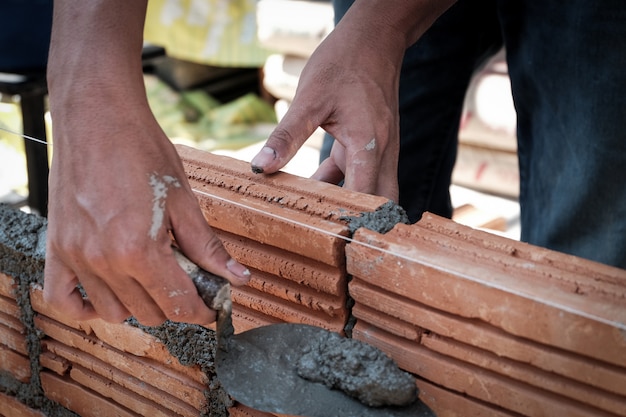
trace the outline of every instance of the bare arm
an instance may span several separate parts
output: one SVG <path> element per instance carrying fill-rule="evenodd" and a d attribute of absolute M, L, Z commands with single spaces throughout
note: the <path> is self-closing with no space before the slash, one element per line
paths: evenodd
<path fill-rule="evenodd" d="M 87 319 L 99 316 L 110 321 L 120 321 L 132 314 L 145 325 L 156 325 L 167 319 L 205 324 L 214 320 L 216 314 L 204 305 L 191 281 L 177 264 L 170 247 L 170 233 L 174 235 L 183 252 L 202 267 L 226 278 L 234 284 L 244 284 L 249 278 L 247 270 L 231 258 L 206 223 L 188 183 L 176 151 L 155 120 L 148 106 L 143 82 L 141 62 L 143 26 L 147 1 L 143 0 L 56 0 L 48 73 L 54 144 L 50 182 L 49 215 L 44 295 L 47 301 L 76 319 Z M 75 287 L 79 281 L 87 292 L 88 301 L 84 302 Z"/>
<path fill-rule="evenodd" d="M 358 191 L 382 195 L 394 200 L 398 198 L 397 171 L 399 144 L 398 91 L 400 68 L 405 49 L 416 41 L 445 10 L 453 4 L 455 0 L 357 0 L 334 30 L 314 52 L 302 73 L 295 98 L 289 110 L 268 140 L 265 147 L 252 161 L 254 171 L 270 173 L 279 170 L 287 163 L 319 125 L 337 139 L 329 158 L 319 168 L 312 178 L 335 183 L 345 179 L 345 187 Z"/>

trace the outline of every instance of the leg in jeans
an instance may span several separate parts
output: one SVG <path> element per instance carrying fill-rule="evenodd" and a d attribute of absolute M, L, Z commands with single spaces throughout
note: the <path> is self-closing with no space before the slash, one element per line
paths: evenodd
<path fill-rule="evenodd" d="M 494 1 L 477 2 L 470 0 L 460 0 L 436 22 L 433 26 L 417 43 L 407 50 L 403 64 L 400 85 L 400 126 L 401 144 L 399 164 L 400 205 L 404 207 L 412 222 L 417 221 L 426 210 L 448 217 L 452 214 L 449 192 L 451 173 L 456 158 L 457 136 L 465 93 L 474 70 L 500 48 L 502 42 Z M 352 2 L 344 0 L 334 0 L 336 20 L 341 18 Z"/>
<path fill-rule="evenodd" d="M 626 268 L 626 6 L 623 0 L 570 1 L 565 3 L 554 0 L 502 0 L 499 7 L 518 118 L 518 135 L 521 184 L 520 199 L 522 214 L 522 240 L 538 245 Z"/>

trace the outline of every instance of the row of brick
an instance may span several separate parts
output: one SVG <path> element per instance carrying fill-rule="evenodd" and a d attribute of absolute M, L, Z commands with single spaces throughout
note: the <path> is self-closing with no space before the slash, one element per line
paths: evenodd
<path fill-rule="evenodd" d="M 384 235 L 360 228 L 348 244 L 349 228 L 343 218 L 377 210 L 386 200 L 282 173 L 269 176 L 250 174 L 249 164 L 179 146 L 179 152 L 205 217 L 232 255 L 252 270 L 253 279 L 248 287 L 233 289 L 234 323 L 237 332 L 276 322 L 308 323 L 342 333 L 351 315 L 358 319 L 351 335 L 381 348 L 417 377 L 422 399 L 441 416 L 511 416 L 572 415 L 623 416 L 626 412 L 625 272 L 470 229 L 430 215 L 413 226 L 399 225 Z M 43 334 L 41 383 L 49 398 L 87 417 L 95 403 L 121 415 L 196 415 L 206 409 L 207 375 L 197 368 L 180 366 L 161 342 L 137 327 L 99 322 L 74 323 L 47 308 L 41 299 L 41 289 L 32 288 L 30 301 L 38 314 L 34 323 Z M 19 334 L 9 323 L 20 311 L 3 292 L 0 302 L 0 325 Z M 229 410 L 236 417 L 264 417 L 273 416 L 238 405 Z M 11 347 L 12 354 L 28 357 Z"/>
<path fill-rule="evenodd" d="M 406 369 L 419 376 L 423 398 L 443 415 L 606 416 L 626 415 L 626 339 L 623 334 L 626 318 L 626 275 L 623 271 L 505 239 L 457 225 L 427 214 L 417 225 L 400 225 L 384 235 L 361 229 L 355 235 L 355 241 L 346 248 L 347 269 L 354 277 L 349 291 L 355 302 L 353 313 L 357 320 L 354 337 L 368 342 L 386 351 Z M 454 395 L 464 397 L 462 409 L 450 397 Z"/>

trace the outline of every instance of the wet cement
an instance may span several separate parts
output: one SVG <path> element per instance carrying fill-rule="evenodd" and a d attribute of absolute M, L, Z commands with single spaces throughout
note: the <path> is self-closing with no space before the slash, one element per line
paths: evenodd
<path fill-rule="evenodd" d="M 357 216 L 343 216 L 338 219 L 346 221 L 351 235 L 357 230 L 362 227 L 379 233 L 384 234 L 391 230 L 397 223 L 409 224 L 409 219 L 407 214 L 403 208 L 390 200 L 372 212 L 364 212 Z"/>
<path fill-rule="evenodd" d="M 319 382 L 333 389 L 338 389 L 355 398 L 367 406 L 376 407 L 391 405 L 396 406 L 403 406 L 411 404 L 417 397 L 416 381 L 412 375 L 399 369 L 396 363 L 384 353 L 372 346 L 354 339 L 344 338 L 335 333 L 329 332 L 325 337 L 317 339 L 307 347 L 297 364 L 297 371 L 300 376 L 308 380 Z"/>
<path fill-rule="evenodd" d="M 36 328 L 34 324 L 34 312 L 30 303 L 29 288 L 31 283 L 43 284 L 43 276 L 45 257 L 45 241 L 47 222 L 45 218 L 16 210 L 5 204 L 0 204 L 0 271 L 14 278 L 16 286 L 15 296 L 21 312 L 20 319 L 26 330 L 26 341 L 32 376 L 28 383 L 23 383 L 14 379 L 12 375 L 6 372 L 0 372 L 0 391 L 17 399 L 31 408 L 41 410 L 45 415 L 53 417 L 73 417 L 77 415 L 58 404 L 46 398 L 40 383 L 39 374 L 41 370 L 39 359 L 42 350 L 40 339 L 43 335 Z"/>
<path fill-rule="evenodd" d="M 172 355 L 177 358 L 183 366 L 193 366 L 198 365 L 208 378 L 207 387 L 204 393 L 206 400 L 206 408 L 201 411 L 201 416 L 214 417 L 225 417 L 229 416 L 228 409 L 235 404 L 222 387 L 215 373 L 215 353 L 217 342 L 214 331 L 198 325 L 179 323 L 168 321 L 159 326 L 149 327 L 140 324 L 132 317 L 128 323 L 154 336 L 164 344 Z"/>

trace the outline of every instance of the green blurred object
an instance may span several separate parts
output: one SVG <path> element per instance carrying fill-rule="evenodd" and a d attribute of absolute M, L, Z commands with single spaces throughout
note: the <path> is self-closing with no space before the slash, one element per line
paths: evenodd
<path fill-rule="evenodd" d="M 197 148 L 209 151 L 219 149 L 239 149 L 267 138 L 268 133 L 277 122 L 276 114 L 273 107 L 253 93 L 249 93 L 223 105 L 201 89 L 177 92 L 156 77 L 149 75 L 145 77 L 148 100 L 152 110 L 164 131 L 173 141 L 186 143 L 193 142 Z"/>

